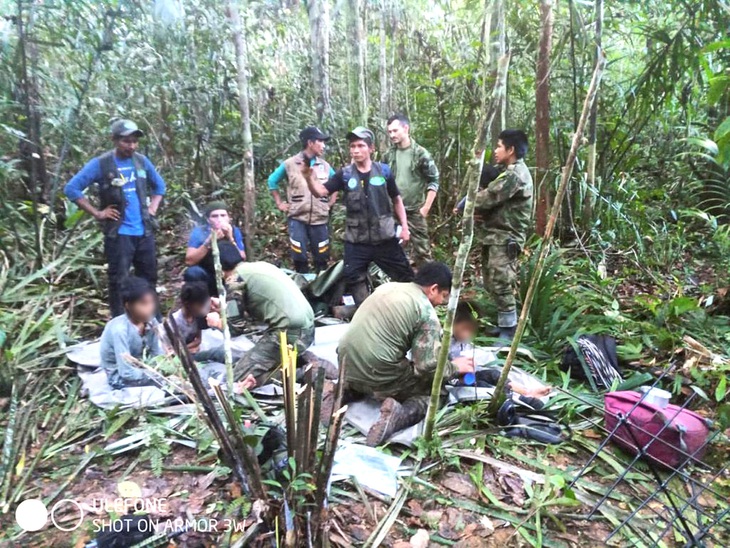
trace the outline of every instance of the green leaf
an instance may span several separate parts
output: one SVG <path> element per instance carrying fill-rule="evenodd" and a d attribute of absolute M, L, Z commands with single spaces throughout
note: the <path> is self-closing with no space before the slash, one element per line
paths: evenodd
<path fill-rule="evenodd" d="M 716 401 L 720 402 L 720 401 L 724 400 L 727 390 L 727 375 L 723 375 L 721 376 L 715 391 L 715 397 Z"/>
<path fill-rule="evenodd" d="M 728 116 L 720 125 L 716 130 L 714 136 L 714 140 L 717 142 L 721 140 L 730 134 L 730 116 Z"/>

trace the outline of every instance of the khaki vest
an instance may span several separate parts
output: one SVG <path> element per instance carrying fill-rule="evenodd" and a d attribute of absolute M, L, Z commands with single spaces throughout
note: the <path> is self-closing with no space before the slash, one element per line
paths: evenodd
<path fill-rule="evenodd" d="M 287 159 L 284 163 L 288 179 L 287 194 L 289 205 L 288 217 L 312 225 L 326 224 L 329 219 L 329 207 L 328 198 L 317 198 L 310 191 L 307 183 L 302 173 L 302 167 L 304 163 L 303 152 Z M 313 176 L 322 184 L 326 183 L 329 179 L 331 167 L 327 162 L 320 158 L 316 158 L 311 168 Z"/>

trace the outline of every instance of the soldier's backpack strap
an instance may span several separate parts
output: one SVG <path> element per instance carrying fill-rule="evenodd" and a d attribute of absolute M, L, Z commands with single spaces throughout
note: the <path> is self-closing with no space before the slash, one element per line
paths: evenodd
<path fill-rule="evenodd" d="M 99 158 L 100 170 L 102 174 L 102 179 L 98 182 L 102 187 L 106 187 L 110 186 L 112 181 L 120 175 L 114 158 L 114 151 L 112 150 L 102 154 Z"/>

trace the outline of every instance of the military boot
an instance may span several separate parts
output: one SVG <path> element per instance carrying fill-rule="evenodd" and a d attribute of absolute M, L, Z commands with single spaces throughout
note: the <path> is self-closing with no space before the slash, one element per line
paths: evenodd
<path fill-rule="evenodd" d="M 498 338 L 509 341 L 513 339 L 516 331 L 517 319 L 516 309 L 506 312 L 500 311 L 498 314 L 498 324 L 499 328 Z"/>
<path fill-rule="evenodd" d="M 511 342 L 513 339 L 516 332 L 516 325 L 511 327 L 500 327 L 499 330 L 498 338 L 507 341 Z"/>
<path fill-rule="evenodd" d="M 373 447 L 380 445 L 390 438 L 392 435 L 421 421 L 425 415 L 423 407 L 419 402 L 409 399 L 402 403 L 392 398 L 387 398 L 381 406 L 379 419 L 373 425 L 368 432 L 366 442 L 367 445 Z"/>

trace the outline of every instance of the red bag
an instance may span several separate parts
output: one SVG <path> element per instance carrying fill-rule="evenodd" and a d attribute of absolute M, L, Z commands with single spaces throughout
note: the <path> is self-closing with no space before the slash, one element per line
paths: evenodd
<path fill-rule="evenodd" d="M 632 391 L 619 391 L 606 394 L 604 399 L 605 409 L 605 427 L 611 433 L 619 422 L 619 415 L 627 417 L 626 422 L 616 430 L 613 439 L 618 445 L 633 455 L 639 454 L 637 443 L 645 448 L 645 453 L 655 462 L 664 466 L 677 469 L 692 456 L 692 461 L 700 460 L 705 452 L 710 429 L 710 422 L 694 412 L 670 404 L 665 409 L 644 401 L 637 404 L 644 394 Z"/>

